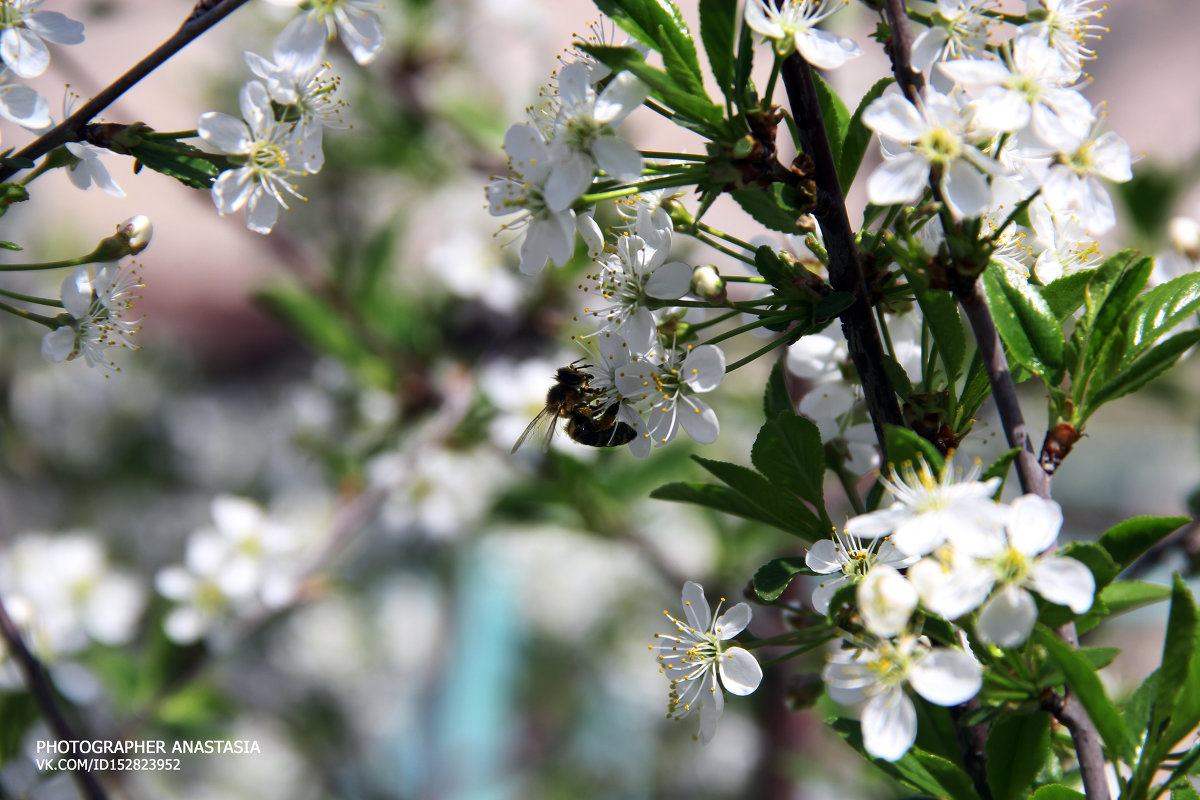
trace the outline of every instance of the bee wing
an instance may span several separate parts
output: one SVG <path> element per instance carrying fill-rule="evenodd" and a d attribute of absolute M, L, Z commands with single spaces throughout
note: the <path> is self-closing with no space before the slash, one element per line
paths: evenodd
<path fill-rule="evenodd" d="M 540 411 L 529 424 L 518 438 L 511 449 L 510 454 L 514 454 L 522 445 L 532 433 L 544 428 L 542 447 L 543 451 L 548 450 L 558 417 L 558 413 L 554 408 L 547 406 Z"/>

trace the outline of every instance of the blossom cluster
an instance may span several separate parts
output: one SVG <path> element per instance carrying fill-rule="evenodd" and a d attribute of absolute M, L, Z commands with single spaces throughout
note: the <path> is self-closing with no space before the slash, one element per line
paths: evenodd
<path fill-rule="evenodd" d="M 576 337 L 596 363 L 589 364 L 592 413 L 627 426 L 637 433 L 629 441 L 631 452 L 640 457 L 648 453 L 652 443 L 666 444 L 682 429 L 698 443 L 711 443 L 718 437 L 719 425 L 713 409 L 696 396 L 716 389 L 725 373 L 725 355 L 715 344 L 679 344 L 670 324 L 682 316 L 671 304 L 692 292 L 693 269 L 683 262 L 669 260 L 675 225 L 667 209 L 674 198 L 661 190 L 625 195 L 615 206 L 619 223 L 604 229 L 597 220 L 597 205 L 584 195 L 597 179 L 631 181 L 643 172 L 643 155 L 616 133 L 616 127 L 647 98 L 649 89 L 628 71 L 614 75 L 594 62 L 580 60 L 562 66 L 554 87 L 543 90 L 540 104 L 529 111 L 530 122 L 512 125 L 504 138 L 510 174 L 493 179 L 486 189 L 490 212 L 495 216 L 520 215 L 502 228 L 525 233 L 520 252 L 521 272 L 537 274 L 549 263 L 566 264 L 574 255 L 576 232 L 587 245 L 593 268 L 581 287 L 588 303 L 577 319 L 594 324 L 594 331 Z"/>
<path fill-rule="evenodd" d="M 292 20 L 274 41 L 271 59 L 249 51 L 243 57 L 256 77 L 242 86 L 239 95 L 240 118 L 220 112 L 206 112 L 200 116 L 197 128 L 200 138 L 241 165 L 221 173 L 212 186 L 212 198 L 221 216 L 246 208 L 248 230 L 269 234 L 277 220 L 280 208 L 288 209 L 289 197 L 304 200 L 295 183 L 296 177 L 318 173 L 323 164 L 323 130 L 347 127 L 340 117 L 345 104 L 333 96 L 341 80 L 330 74 L 331 66 L 326 59 L 327 42 L 338 36 L 358 64 L 367 64 L 375 58 L 383 44 L 379 16 L 371 9 L 379 4 L 368 0 L 341 0 L 313 4 Z"/>
<path fill-rule="evenodd" d="M 849 706 L 863 701 L 862 724 L 865 749 L 881 759 L 896 760 L 908 750 L 916 738 L 916 712 L 902 688 L 905 681 L 923 698 L 940 705 L 958 705 L 970 699 L 980 690 L 982 669 L 967 648 L 936 647 L 920 634 L 913 620 L 917 609 L 954 623 L 972 615 L 972 628 L 978 642 L 1011 649 L 1025 643 L 1039 615 L 1035 595 L 1080 614 L 1091 608 L 1095 586 L 1093 575 L 1083 562 L 1054 553 L 1063 518 L 1059 504 L 1035 495 L 1024 495 L 1005 505 L 994 500 L 1000 479 L 978 480 L 978 465 L 958 476 L 948 464 L 939 477 L 924 461 L 914 468 L 910 463 L 880 479 L 895 501 L 890 507 L 851 518 L 836 539 L 817 542 L 806 555 L 806 564 L 814 573 L 831 576 L 816 589 L 811 600 L 818 611 L 826 612 L 835 593 L 845 585 L 854 585 L 861 626 L 827 664 L 823 676 L 834 699 Z"/>
<path fill-rule="evenodd" d="M 31 130 L 41 130 L 50 126 L 52 122 L 48 101 L 35 90 L 20 83 L 20 79 L 36 78 L 45 72 L 50 62 L 50 51 L 46 43 L 69 45 L 82 43 L 85 37 L 83 24 L 58 12 L 37 10 L 45 0 L 10 0 L 4 4 L 4 13 L 0 19 L 0 105 L 0 116 Z"/>
<path fill-rule="evenodd" d="M 1100 179 L 1122 182 L 1132 178 L 1130 148 L 1120 136 L 1104 129 L 1102 114 L 1083 96 L 1083 62 L 1095 56 L 1089 44 L 1103 30 L 1097 23 L 1102 9 L 1089 0 L 1027 0 L 1029 22 L 1016 26 L 995 17 L 980 0 L 939 0 L 930 25 L 913 43 L 913 65 L 930 80 L 916 103 L 898 91 L 875 100 L 864 110 L 863 123 L 879 134 L 884 161 L 867 179 L 868 200 L 878 205 L 918 204 L 933 188 L 955 219 L 982 217 L 994 231 L 1027 201 L 1030 227 L 1002 230 L 993 260 L 1045 283 L 1101 263 L 1095 238 L 1115 227 L 1113 202 Z M 940 243 L 941 223 L 934 221 L 929 232 L 933 250 Z"/>

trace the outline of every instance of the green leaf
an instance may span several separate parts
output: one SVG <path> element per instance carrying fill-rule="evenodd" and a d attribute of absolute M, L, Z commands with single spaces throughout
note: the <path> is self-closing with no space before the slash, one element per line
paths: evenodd
<path fill-rule="evenodd" d="M 663 57 L 664 66 L 667 72 L 679 87 L 695 97 L 707 99 L 711 101 L 704 86 L 697 62 L 695 73 L 691 69 L 692 65 L 686 56 L 678 50 L 672 40 L 668 36 L 660 39 L 662 45 L 660 51 Z M 695 57 L 694 45 L 691 56 Z"/>
<path fill-rule="evenodd" d="M 690 32 L 678 9 L 671 0 L 595 0 L 597 7 L 623 29 L 644 44 L 661 52 L 668 48 L 676 53 L 682 67 L 697 81 L 703 81 L 695 45 Z"/>
<path fill-rule="evenodd" d="M 986 767 L 987 778 L 994 800 L 1016 800 L 1025 796 L 1025 791 L 1033 781 L 1049 756 L 1050 718 L 1044 711 L 1031 714 L 1003 717 L 993 724 L 988 734 L 986 749 L 987 758 Z"/>
<path fill-rule="evenodd" d="M 841 157 L 845 138 L 849 127 L 850 113 L 841 99 L 815 69 L 812 74 L 822 117 L 833 156 L 834 164 L 838 163 Z"/>
<path fill-rule="evenodd" d="M 786 413 L 795 413 L 795 409 L 788 390 L 782 362 L 776 361 L 771 370 L 764 393 L 763 402 L 764 417 L 769 420 Z"/>
<path fill-rule="evenodd" d="M 997 328 L 1011 359 L 1038 375 L 1049 385 L 1056 386 L 1062 380 L 1065 341 L 1061 326 L 1036 286 L 1024 278 L 993 263 L 982 275 L 985 294 Z"/>
<path fill-rule="evenodd" d="M 980 351 L 976 350 L 971 362 L 959 399 L 959 406 L 961 407 L 963 416 L 967 418 L 973 417 L 991 393 L 991 389 L 984 362 Z"/>
<path fill-rule="evenodd" d="M 871 139 L 872 131 L 862 123 L 862 115 L 869 104 L 880 97 L 885 89 L 895 81 L 891 78 L 883 78 L 876 82 L 861 100 L 848 124 L 840 156 L 837 160 L 837 169 L 839 180 L 843 193 L 847 193 L 856 176 Z"/>
<path fill-rule="evenodd" d="M 850 292 L 840 291 L 834 291 L 820 299 L 813 309 L 814 318 L 819 321 L 835 318 L 854 303 L 854 296 Z"/>
<path fill-rule="evenodd" d="M 1118 576 L 1122 568 L 1116 564 L 1107 550 L 1094 542 L 1073 542 L 1060 551 L 1060 554 L 1081 561 L 1092 571 L 1098 590 L 1107 585 Z"/>
<path fill-rule="evenodd" d="M 909 462 L 914 469 L 919 469 L 918 461 L 923 461 L 931 467 L 935 474 L 940 475 L 945 466 L 944 458 L 932 443 L 907 428 L 889 425 L 884 427 L 890 469 L 897 467 Z"/>
<path fill-rule="evenodd" d="M 1198 638 L 1189 663 L 1188 670 L 1182 689 L 1177 698 L 1174 713 L 1168 727 L 1161 737 L 1163 741 L 1169 743 L 1173 747 L 1186 736 L 1190 735 L 1200 722 L 1200 638 Z"/>
<path fill-rule="evenodd" d="M 1089 390 L 1096 384 L 1105 382 L 1124 361 L 1132 322 L 1128 319 L 1140 301 L 1138 296 L 1145 286 L 1153 266 L 1149 257 L 1135 260 L 1118 278 L 1095 315 L 1088 333 L 1088 343 L 1084 353 L 1083 366 L 1079 374 Z"/>
<path fill-rule="evenodd" d="M 726 96 L 732 101 L 735 75 L 734 46 L 738 22 L 738 0 L 700 0 L 699 6 L 700 28 L 701 36 L 711 69 L 718 85 Z"/>
<path fill-rule="evenodd" d="M 750 188 L 735 189 L 729 193 L 742 208 L 759 223 L 772 230 L 801 236 L 803 232 L 799 224 L 800 218 L 812 210 L 810 205 L 794 205 L 787 188 L 783 183 L 775 182 L 768 189 Z"/>
<path fill-rule="evenodd" d="M 804 557 L 785 557 L 775 559 L 760 567 L 754 576 L 753 583 L 756 594 L 765 602 L 771 602 L 777 599 L 787 588 L 796 575 L 811 575 L 815 574 L 806 566 Z"/>
<path fill-rule="evenodd" d="M 13 242 L 7 241 L 0 241 L 0 249 L 12 251 L 19 251 L 23 250 L 23 247 Z"/>
<path fill-rule="evenodd" d="M 1171 800 L 1200 800 L 1200 794 L 1186 778 L 1181 778 L 1172 785 L 1170 789 L 1170 796 Z"/>
<path fill-rule="evenodd" d="M 158 149 L 146 143 L 133 147 L 130 152 L 136 159 L 135 172 L 143 166 L 177 180 L 187 186 L 197 189 L 211 189 L 214 180 L 223 170 L 236 166 L 231 163 L 219 163 L 199 149 L 179 142 L 173 142 L 169 151 Z"/>
<path fill-rule="evenodd" d="M 1064 786 L 1057 784 L 1050 784 L 1040 788 L 1030 796 L 1030 800 L 1087 800 L 1086 796 L 1082 793 Z"/>
<path fill-rule="evenodd" d="M 1171 592 L 1170 587 L 1142 581 L 1123 580 L 1111 583 L 1103 588 L 1099 594 L 1099 598 L 1109 612 L 1106 616 L 1111 617 L 1125 612 L 1157 603 L 1167 599 Z"/>
<path fill-rule="evenodd" d="M 1043 287 L 1042 294 L 1054 315 L 1060 322 L 1064 322 L 1074 314 L 1084 302 L 1085 291 L 1094 274 L 1090 271 L 1081 271 L 1055 280 Z"/>
<path fill-rule="evenodd" d="M 917 288 L 914 284 L 916 298 L 937 348 L 939 355 L 946 370 L 949 385 L 953 385 L 961 373 L 966 353 L 966 338 L 959 312 L 958 304 L 949 291 Z"/>
<path fill-rule="evenodd" d="M 884 772 L 908 786 L 929 796 L 957 800 L 979 800 L 970 779 L 960 768 L 947 760 L 913 748 L 895 762 L 888 762 L 874 758 L 865 751 L 862 740 L 860 725 L 857 720 L 840 718 L 832 721 L 831 726 L 847 743 Z"/>
<path fill-rule="evenodd" d="M 1182 332 L 1151 348 L 1118 372 L 1102 386 L 1088 393 L 1081 414 L 1084 419 L 1109 402 L 1136 391 L 1171 368 L 1182 354 L 1200 341 L 1200 328 Z"/>
<path fill-rule="evenodd" d="M 771 482 L 768 478 L 751 469 L 739 465 L 693 456 L 693 460 L 772 517 L 775 525 L 805 539 L 826 538 L 831 524 L 825 518 L 819 520 L 795 495 Z M 805 418 L 793 415 L 792 419 L 808 422 Z"/>
<path fill-rule="evenodd" d="M 1116 707 L 1108 697 L 1099 678 L 1087 659 L 1058 638 L 1049 628 L 1039 624 L 1035 629 L 1035 637 L 1038 643 L 1044 647 L 1049 657 L 1061 671 L 1067 684 L 1077 697 L 1098 731 L 1111 756 L 1131 764 L 1133 748 L 1131 738 L 1123 720 Z"/>
<path fill-rule="evenodd" d="M 996 496 L 998 500 L 999 493 L 1003 491 L 1004 482 L 1006 481 L 1010 466 L 1016 459 L 1023 450 L 1020 448 L 1012 448 L 997 458 L 981 475 L 980 480 L 985 482 L 994 477 L 1000 478 L 1001 482 Z"/>
<path fill-rule="evenodd" d="M 755 47 L 754 37 L 748 25 L 742 25 L 738 40 L 737 62 L 735 70 L 734 89 L 735 95 L 734 104 L 740 108 L 755 108 L 758 104 L 757 95 L 752 76 Z"/>
<path fill-rule="evenodd" d="M 1128 359 L 1134 358 L 1164 334 L 1183 321 L 1193 318 L 1200 307 L 1200 273 L 1191 273 L 1179 277 L 1153 288 L 1140 297 L 1132 310 L 1123 323 L 1125 330 L 1130 331 Z"/>
<path fill-rule="evenodd" d="M 1097 542 L 1112 558 L 1120 570 L 1124 570 L 1145 552 L 1172 532 L 1192 520 L 1187 517 L 1136 516 L 1123 521 L 1114 526 L 1101 535 Z"/>
<path fill-rule="evenodd" d="M 626 70 L 630 71 L 649 86 L 654 97 L 677 114 L 680 122 L 712 138 L 718 138 L 724 123 L 724 110 L 706 98 L 692 95 L 666 72 L 646 63 L 642 55 L 632 48 L 577 43 L 579 49 L 595 57 L 615 72 Z"/>
<path fill-rule="evenodd" d="M 766 422 L 761 428 L 752 448 L 751 459 L 756 469 L 775 485 L 794 493 L 815 506 L 823 521 L 830 524 L 824 510 L 823 485 L 825 466 L 821 437 L 816 425 L 805 417 L 785 412 Z"/>
<path fill-rule="evenodd" d="M 650 492 L 650 498 L 693 504 L 774 526 L 793 533 L 793 527 L 768 513 L 743 495 L 725 486 L 695 482 L 675 482 L 660 486 Z"/>

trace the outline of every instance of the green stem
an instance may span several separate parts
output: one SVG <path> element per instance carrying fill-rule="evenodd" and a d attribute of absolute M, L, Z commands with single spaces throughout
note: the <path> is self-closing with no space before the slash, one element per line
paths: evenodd
<path fill-rule="evenodd" d="M 199 135 L 197 130 L 190 130 L 186 131 L 164 132 L 157 131 L 149 132 L 142 135 L 144 139 L 151 140 L 157 139 L 166 140 L 175 140 L 189 138 L 197 138 Z"/>
<path fill-rule="evenodd" d="M 887 354 L 896 361 L 895 350 L 887 326 L 884 312 L 880 307 L 876 306 L 875 311 L 878 321 L 882 339 L 885 345 Z"/>
<path fill-rule="evenodd" d="M 720 323 L 735 316 L 737 316 L 745 312 L 737 310 L 732 310 L 705 321 L 691 325 L 691 330 L 695 332 Z"/>
<path fill-rule="evenodd" d="M 722 275 L 721 279 L 727 283 L 746 283 L 762 285 L 768 284 L 768 282 L 763 278 L 755 276 L 730 276 Z"/>
<path fill-rule="evenodd" d="M 4 296 L 23 301 L 54 307 L 63 308 L 63 304 L 61 300 L 39 297 L 20 293 L 0 288 L 0 296 Z"/>
<path fill-rule="evenodd" d="M 783 60 L 776 51 L 774 61 L 768 82 L 764 93 L 763 98 L 769 105 L 774 93 L 778 78 L 779 78 Z"/>
<path fill-rule="evenodd" d="M 793 315 L 789 313 L 775 315 L 763 316 L 753 322 L 738 327 L 722 333 L 706 341 L 706 344 L 716 344 L 739 334 L 744 333 L 759 328 L 776 321 L 784 322 L 793 319 Z"/>
<path fill-rule="evenodd" d="M 752 259 L 726 246 L 712 237 L 698 230 L 692 230 L 692 226 L 683 226 L 677 230 L 693 236 L 697 240 L 733 258 L 749 265 L 753 265 L 756 263 Z"/>
<path fill-rule="evenodd" d="M 765 638 L 750 638 L 744 634 L 738 638 L 738 644 L 746 649 L 756 649 L 761 647 L 780 646 L 798 644 L 806 644 L 817 639 L 823 641 L 832 635 L 827 623 L 822 625 L 798 631 L 792 631 Z"/>
<path fill-rule="evenodd" d="M 4 311 L 14 315 L 43 325 L 53 330 L 61 327 L 55 318 L 43 316 L 18 307 L 12 306 L 6 303 L 0 302 L 0 311 Z"/>
<path fill-rule="evenodd" d="M 641 151 L 641 155 L 645 158 L 668 160 L 694 162 L 704 162 L 708 157 L 694 154 L 678 153 L 666 151 Z"/>
<path fill-rule="evenodd" d="M 745 241 L 737 237 L 715 228 L 703 222 L 695 222 L 696 228 L 709 234 L 720 238 L 730 243 L 740 247 L 751 253 L 755 252 L 757 248 Z"/>
<path fill-rule="evenodd" d="M 759 349 L 747 356 L 731 364 L 727 365 L 725 372 L 728 374 L 766 354 L 777 347 L 781 344 L 789 343 L 792 338 L 791 334 L 784 334 L 765 346 Z"/>
<path fill-rule="evenodd" d="M 670 177 L 657 178 L 632 184 L 613 190 L 584 195 L 579 199 L 586 204 L 594 204 L 600 201 L 637 194 L 649 190 L 693 185 L 697 183 L 697 176 L 703 173 L 703 170 L 689 170 Z"/>
<path fill-rule="evenodd" d="M 27 264 L 12 264 L 0 265 L 0 272 L 33 271 L 55 269 L 78 266 L 95 262 L 94 252 L 84 256 L 58 261 Z"/>

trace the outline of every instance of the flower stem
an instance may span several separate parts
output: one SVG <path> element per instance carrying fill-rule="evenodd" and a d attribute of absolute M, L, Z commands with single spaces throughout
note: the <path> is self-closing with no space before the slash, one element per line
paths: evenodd
<path fill-rule="evenodd" d="M 63 308 L 63 304 L 60 299 L 46 298 L 24 294 L 0 288 L 0 296 L 5 296 L 14 299 L 41 305 Z"/>
<path fill-rule="evenodd" d="M 692 236 L 697 240 L 731 257 L 749 265 L 754 265 L 754 260 L 728 247 L 701 231 L 695 230 L 690 226 L 683 226 L 682 231 Z"/>
<path fill-rule="evenodd" d="M 707 157 L 701 155 L 663 151 L 641 151 L 642 156 L 646 158 L 677 161 L 698 162 L 704 162 Z"/>
<path fill-rule="evenodd" d="M 657 178 L 627 185 L 613 190 L 584 195 L 579 199 L 584 203 L 593 204 L 603 200 L 613 199 L 655 189 L 694 185 L 697 181 L 698 177 L 704 171 L 694 169 L 667 177 Z"/>
<path fill-rule="evenodd" d="M 6 303 L 0 302 L 0 310 L 28 320 L 34 322 L 41 324 L 53 330 L 61 327 L 55 318 L 40 315 L 22 308 L 10 305 Z"/>
<path fill-rule="evenodd" d="M 48 270 L 79 266 L 93 262 L 95 259 L 91 257 L 95 253 L 90 253 L 86 255 L 74 258 L 50 262 L 42 262 L 22 264 L 8 264 L 0 265 L 0 272 L 34 271 L 43 270 Z"/>
<path fill-rule="evenodd" d="M 717 237 L 742 248 L 751 253 L 755 252 L 756 248 L 749 243 L 739 238 L 711 226 L 705 223 L 697 221 L 694 225 L 699 230 L 712 236 Z"/>
<path fill-rule="evenodd" d="M 725 374 L 728 374 L 753 361 L 766 354 L 777 347 L 781 344 L 788 343 L 795 338 L 790 334 L 785 334 L 747 356 L 733 363 L 726 366 Z"/>
<path fill-rule="evenodd" d="M 706 341 L 706 344 L 716 344 L 739 334 L 747 332 L 777 321 L 789 321 L 794 317 L 790 314 L 773 315 L 764 316 L 754 321 L 722 333 Z"/>

